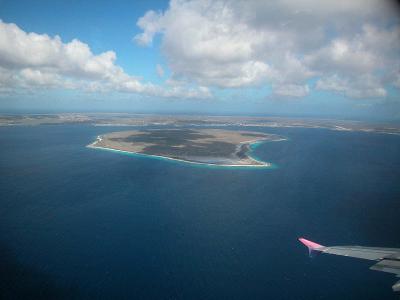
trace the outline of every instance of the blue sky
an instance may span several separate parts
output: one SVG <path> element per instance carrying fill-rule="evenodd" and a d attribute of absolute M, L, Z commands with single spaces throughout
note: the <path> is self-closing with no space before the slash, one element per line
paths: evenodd
<path fill-rule="evenodd" d="M 0 6 L 0 111 L 109 111 L 228 114 L 252 114 L 400 120 L 399 90 L 400 86 L 399 12 L 384 1 L 327 1 L 322 4 L 315 0 L 237 1 L 85 1 L 3 1 Z"/>

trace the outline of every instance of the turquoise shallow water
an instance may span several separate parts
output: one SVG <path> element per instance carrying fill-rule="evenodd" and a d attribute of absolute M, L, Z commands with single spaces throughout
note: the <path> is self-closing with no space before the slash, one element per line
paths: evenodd
<path fill-rule="evenodd" d="M 368 262 L 322 255 L 311 260 L 296 238 L 303 236 L 324 244 L 358 244 L 372 246 L 399 247 L 400 212 L 400 140 L 398 136 L 351 132 L 338 132 L 316 129 L 261 129 L 288 137 L 288 141 L 264 143 L 253 147 L 253 156 L 280 167 L 274 169 L 248 168 L 242 169 L 197 167 L 184 163 L 177 163 L 86 148 L 98 135 L 124 128 L 61 125 L 32 127 L 0 127 L 0 298 L 57 299 L 325 299 L 396 299 L 390 288 L 396 279 L 389 274 L 370 271 Z"/>

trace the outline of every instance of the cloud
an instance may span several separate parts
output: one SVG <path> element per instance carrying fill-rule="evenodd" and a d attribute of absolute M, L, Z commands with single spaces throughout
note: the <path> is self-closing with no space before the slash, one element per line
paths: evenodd
<path fill-rule="evenodd" d="M 24 69 L 20 71 L 20 78 L 22 82 L 30 86 L 34 86 L 57 87 L 66 86 L 66 82 L 63 83 L 62 80 L 59 75 L 51 72 L 47 72 L 35 69 L 27 68 Z"/>
<path fill-rule="evenodd" d="M 341 78 L 337 75 L 336 75 L 318 80 L 316 84 L 316 89 L 334 91 L 343 94 L 348 97 L 355 98 L 375 98 L 384 97 L 387 95 L 387 91 L 383 88 L 382 84 L 377 77 L 367 74 L 365 75 L 361 75 L 356 78 L 352 78 L 351 80 L 345 78 Z"/>
<path fill-rule="evenodd" d="M 0 66 L 1 70 L 0 83 L 1 91 L 20 88 L 39 89 L 48 88 L 79 89 L 92 92 L 104 92 L 111 91 L 133 93 L 161 97 L 198 98 L 206 98 L 211 96 L 210 91 L 199 88 L 190 88 L 168 89 L 148 83 L 143 83 L 136 77 L 126 74 L 122 68 L 115 64 L 116 58 L 115 52 L 109 51 L 98 54 L 93 53 L 88 45 L 76 39 L 68 43 L 64 43 L 59 36 L 51 37 L 45 34 L 27 33 L 14 24 L 10 23 L 5 23 L 0 20 Z"/>
<path fill-rule="evenodd" d="M 162 66 L 158 64 L 156 66 L 156 70 L 157 74 L 159 77 L 163 77 L 164 75 L 164 70 Z"/>
<path fill-rule="evenodd" d="M 137 43 L 144 46 L 148 46 L 152 44 L 152 42 L 154 35 L 162 30 L 162 24 L 158 22 L 161 20 L 161 14 L 154 11 L 150 10 L 142 17 L 141 17 L 137 23 L 138 26 L 142 29 L 143 29 L 143 33 L 141 33 L 135 36 L 134 39 Z"/>
<path fill-rule="evenodd" d="M 135 41 L 142 46 L 149 46 L 158 33 L 161 37 L 161 48 L 172 74 L 172 80 L 184 81 L 201 85 L 223 88 L 239 88 L 251 86 L 272 86 L 274 94 L 291 97 L 307 95 L 310 91 L 307 81 L 313 78 L 319 80 L 318 88 L 345 94 L 349 97 L 383 97 L 387 94 L 383 79 L 396 72 L 395 66 L 399 66 L 400 40 L 400 27 L 395 25 L 399 22 L 396 7 L 392 7 L 389 1 L 371 0 L 327 0 L 322 2 L 318 0 L 278 0 L 274 1 L 238 0 L 217 1 L 205 0 L 172 0 L 168 8 L 162 12 L 149 11 L 136 22 L 143 32 L 134 37 Z M 392 75 L 394 87 L 398 82 L 398 77 Z M 362 73 L 364 80 L 358 79 Z"/>
<path fill-rule="evenodd" d="M 308 85 L 301 85 L 290 84 L 286 85 L 279 85 L 274 87 L 274 95 L 278 96 L 295 97 L 303 97 L 307 95 L 308 95 L 310 90 Z"/>

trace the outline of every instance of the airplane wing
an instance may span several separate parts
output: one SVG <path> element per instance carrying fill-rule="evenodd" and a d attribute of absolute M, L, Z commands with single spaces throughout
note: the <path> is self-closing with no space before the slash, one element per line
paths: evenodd
<path fill-rule="evenodd" d="M 373 247 L 351 246 L 335 246 L 327 247 L 305 239 L 303 238 L 299 238 L 299 241 L 305 245 L 309 249 L 309 253 L 316 252 L 350 257 L 369 260 L 376 261 L 378 262 L 369 268 L 373 270 L 385 272 L 396 274 L 400 278 L 400 248 L 385 248 Z M 393 291 L 400 292 L 400 279 L 397 283 L 392 286 Z"/>

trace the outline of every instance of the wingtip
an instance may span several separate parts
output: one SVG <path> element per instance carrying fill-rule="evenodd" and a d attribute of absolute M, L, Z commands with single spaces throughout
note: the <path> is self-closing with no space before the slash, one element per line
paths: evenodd
<path fill-rule="evenodd" d="M 312 250 L 316 250 L 320 248 L 324 247 L 324 246 L 314 242 L 306 239 L 302 237 L 301 236 L 298 240 L 303 244 L 309 249 Z"/>

